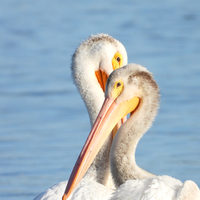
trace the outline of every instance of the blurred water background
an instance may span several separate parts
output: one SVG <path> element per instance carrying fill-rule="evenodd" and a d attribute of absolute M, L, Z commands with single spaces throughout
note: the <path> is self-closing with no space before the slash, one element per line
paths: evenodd
<path fill-rule="evenodd" d="M 200 1 L 196 0 L 187 1 L 183 0 L 151 0 L 134 1 L 128 0 L 75 1 L 69 0 L 9 0 L 5 1 L 1 0 L 0 5 L 0 199 L 19 200 L 33 199 L 38 194 L 54 184 L 68 179 L 74 163 L 90 129 L 89 119 L 84 105 L 73 83 L 70 72 L 71 56 L 80 42 L 92 34 L 101 33 L 107 33 L 122 42 L 128 51 L 129 63 L 134 62 L 143 65 L 153 72 L 161 90 L 161 104 L 159 113 L 153 126 L 140 142 L 137 151 L 137 164 L 154 174 L 167 174 L 184 181 L 188 179 L 194 180 L 200 187 Z"/>

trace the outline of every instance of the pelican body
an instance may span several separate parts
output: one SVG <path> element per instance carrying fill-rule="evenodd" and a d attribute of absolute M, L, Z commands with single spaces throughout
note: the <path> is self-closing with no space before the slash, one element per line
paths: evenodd
<path fill-rule="evenodd" d="M 80 44 L 76 50 L 72 57 L 72 65 L 71 63 L 72 76 L 79 92 L 87 108 L 90 120 L 92 126 L 103 103 L 104 99 L 104 94 L 106 82 L 108 77 L 112 71 L 123 66 L 127 63 L 127 54 L 125 49 L 123 45 L 117 40 L 110 36 L 106 34 L 99 34 L 91 36 Z M 87 199 L 90 192 L 96 193 L 96 188 L 100 188 L 101 184 L 108 186 L 108 192 L 110 187 L 114 187 L 113 181 L 110 173 L 109 156 L 113 137 L 110 135 L 107 139 L 104 145 L 103 145 L 95 159 L 93 161 L 85 176 L 83 181 L 79 185 L 74 192 L 71 198 L 75 200 L 82 199 Z M 68 182 L 64 181 L 48 189 L 37 197 L 36 196 L 35 200 L 40 200 L 61 199 L 64 193 L 66 186 Z M 90 184 L 90 186 L 93 184 L 94 190 L 88 189 Z"/>
<path fill-rule="evenodd" d="M 188 180 L 183 183 L 180 181 L 169 176 L 157 176 L 141 168 L 136 164 L 135 157 L 135 152 L 138 142 L 150 127 L 156 116 L 159 105 L 159 88 L 151 73 L 145 68 L 136 64 L 130 64 L 122 68 L 116 70 L 112 72 L 108 79 L 106 87 L 104 103 L 95 122 L 86 142 L 79 157 L 72 173 L 72 179 L 65 194 L 69 196 L 72 191 L 70 185 L 77 184 L 77 177 L 85 175 L 82 172 L 86 170 L 95 157 L 99 150 L 110 134 L 110 132 L 119 120 L 130 112 L 130 117 L 120 128 L 114 138 L 111 149 L 110 156 L 110 161 L 112 176 L 117 190 L 111 194 L 107 199 L 114 200 L 118 199 L 119 200 L 123 199 L 128 200 L 135 199 L 148 200 L 152 199 L 157 200 L 200 200 L 200 192 L 198 186 L 192 181 Z"/>

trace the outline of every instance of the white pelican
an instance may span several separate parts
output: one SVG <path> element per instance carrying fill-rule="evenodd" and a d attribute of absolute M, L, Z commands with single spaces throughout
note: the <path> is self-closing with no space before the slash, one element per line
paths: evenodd
<path fill-rule="evenodd" d="M 90 37 L 86 40 L 82 42 L 76 50 L 72 58 L 72 64 L 71 66 L 73 79 L 84 101 L 88 111 L 90 120 L 92 126 L 101 107 L 103 103 L 105 86 L 107 79 L 110 73 L 114 70 L 127 64 L 127 54 L 125 49 L 123 45 L 117 40 L 110 36 L 106 34 L 98 34 Z M 75 192 L 76 198 L 72 196 L 72 199 L 82 199 L 84 198 L 82 194 L 86 192 L 89 187 L 91 192 L 96 192 L 96 188 L 92 191 L 89 186 L 97 184 L 97 188 L 101 187 L 100 183 L 109 187 L 114 187 L 110 172 L 109 163 L 109 157 L 110 149 L 112 141 L 112 134 L 107 140 L 90 167 L 84 179 L 80 185 Z M 50 188 L 35 198 L 35 200 L 54 199 L 61 199 L 64 193 L 65 188 L 67 184 L 67 181 L 64 181 Z M 87 183 L 88 185 L 84 184 Z"/>
<path fill-rule="evenodd" d="M 121 126 L 113 140 L 110 159 L 111 159 L 111 169 L 115 184 L 119 188 L 106 199 L 115 200 L 129 200 L 133 199 L 148 200 L 152 199 L 157 200 L 200 200 L 200 192 L 198 187 L 193 181 L 189 181 L 182 182 L 169 176 L 156 176 L 144 170 L 137 165 L 135 159 L 135 152 L 137 144 L 142 136 L 150 127 L 157 113 L 157 110 L 159 106 L 159 88 L 152 75 L 146 68 L 136 64 L 130 64 L 111 73 L 107 83 L 105 95 L 105 100 L 100 112 L 90 134 L 74 168 L 68 187 L 66 191 L 66 196 L 72 192 L 73 184 L 76 185 L 78 180 L 82 177 L 108 135 L 120 118 L 131 112 L 130 118 Z"/>

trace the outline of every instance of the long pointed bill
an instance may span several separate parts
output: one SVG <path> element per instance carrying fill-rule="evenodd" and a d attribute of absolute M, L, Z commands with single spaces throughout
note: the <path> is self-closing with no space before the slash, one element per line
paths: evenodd
<path fill-rule="evenodd" d="M 99 70 L 97 71 L 95 71 L 95 75 L 103 91 L 105 92 L 106 84 L 108 77 L 107 73 L 103 71 Z M 112 131 L 113 139 L 115 135 L 116 134 L 118 129 L 120 128 L 121 124 L 122 124 L 126 121 L 127 117 L 126 116 L 121 120 L 119 121 L 113 129 Z M 118 68 L 120 67 L 115 67 Z"/>
<path fill-rule="evenodd" d="M 119 120 L 129 113 L 135 110 L 139 104 L 139 97 L 135 97 L 130 100 L 119 104 L 116 103 L 115 99 L 110 98 L 106 98 L 101 109 L 99 114 L 93 126 L 91 131 L 81 152 L 77 160 L 73 170 L 69 179 L 68 184 L 66 188 L 65 193 L 63 197 L 63 200 L 67 199 L 71 194 L 80 181 L 87 171 L 97 154 L 100 149 L 116 124 L 117 124 Z"/>

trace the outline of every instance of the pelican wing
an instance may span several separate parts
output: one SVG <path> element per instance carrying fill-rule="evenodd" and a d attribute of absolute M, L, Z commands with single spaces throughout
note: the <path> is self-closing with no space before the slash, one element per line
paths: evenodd
<path fill-rule="evenodd" d="M 85 178 L 83 178 L 79 184 L 73 192 L 69 198 L 69 200 L 105 200 L 109 199 L 114 190 L 111 189 L 103 185 L 98 183 L 95 181 L 91 181 Z M 63 182 L 53 186 L 42 193 L 33 200 L 61 200 L 63 195 L 64 194 L 67 183 L 67 181 L 63 181 Z"/>
<path fill-rule="evenodd" d="M 200 191 L 196 183 L 190 180 L 186 180 L 188 181 L 185 181 L 179 191 L 177 196 L 177 200 L 200 200 Z"/>
<path fill-rule="evenodd" d="M 45 191 L 43 192 L 35 198 L 33 199 L 36 200 L 51 200 L 62 199 L 63 193 L 64 195 L 65 188 L 67 184 L 68 181 L 62 181 L 64 182 L 60 182 L 59 184 L 54 185 Z"/>
<path fill-rule="evenodd" d="M 182 185 L 181 181 L 178 180 L 168 176 L 158 176 L 153 178 L 138 180 L 140 179 L 134 180 L 129 180 L 127 181 L 123 184 L 111 195 L 111 199 L 109 200 L 122 200 L 120 199 L 127 200 L 131 200 L 135 199 L 140 200 L 163 200 L 176 199 L 177 193 L 179 189 Z"/>

